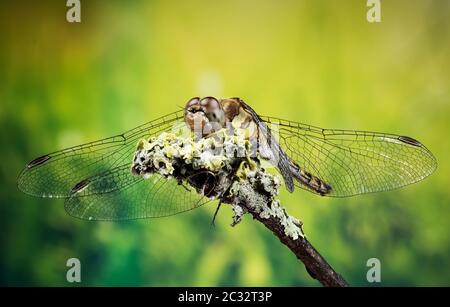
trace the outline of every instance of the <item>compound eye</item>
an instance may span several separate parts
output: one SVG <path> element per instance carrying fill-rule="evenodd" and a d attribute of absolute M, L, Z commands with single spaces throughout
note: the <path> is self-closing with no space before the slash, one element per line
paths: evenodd
<path fill-rule="evenodd" d="M 198 97 L 193 97 L 195 98 L 191 98 L 186 104 L 186 107 L 184 108 L 188 109 L 196 105 L 199 105 L 200 101 L 200 98 Z"/>
<path fill-rule="evenodd" d="M 205 97 L 201 99 L 200 104 L 201 106 L 206 108 L 207 110 L 211 110 L 220 109 L 220 104 L 218 100 L 216 98 L 212 97 Z"/>

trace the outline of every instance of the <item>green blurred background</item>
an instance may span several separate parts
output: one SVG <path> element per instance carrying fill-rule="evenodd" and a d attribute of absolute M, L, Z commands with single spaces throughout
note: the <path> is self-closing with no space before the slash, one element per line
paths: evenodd
<path fill-rule="evenodd" d="M 382 23 L 367 23 L 365 1 L 81 1 L 82 23 L 67 23 L 65 0 L 53 1 L 0 1 L 0 285 L 73 285 L 66 282 L 66 259 L 77 256 L 82 262 L 82 285 L 235 286 L 278 286 L 319 285 L 306 274 L 303 266 L 268 230 L 248 217 L 234 229 L 230 227 L 232 212 L 228 207 L 220 211 L 215 228 L 209 226 L 215 206 L 208 206 L 173 217 L 116 223 L 89 222 L 71 218 L 65 213 L 62 200 L 36 199 L 18 192 L 15 181 L 22 167 L 33 158 L 54 150 L 116 134 L 177 109 L 194 95 L 241 96 L 260 113 L 327 127 L 382 131 L 410 135 L 422 141 L 437 157 L 439 166 L 435 174 L 423 182 L 400 190 L 344 199 L 321 198 L 304 191 L 282 194 L 281 198 L 289 212 L 303 220 L 308 238 L 331 264 L 353 285 L 366 285 L 367 258 L 380 258 L 382 285 L 450 285 L 450 243 L 449 140 L 447 136 L 450 126 L 450 1 L 382 1 Z"/>

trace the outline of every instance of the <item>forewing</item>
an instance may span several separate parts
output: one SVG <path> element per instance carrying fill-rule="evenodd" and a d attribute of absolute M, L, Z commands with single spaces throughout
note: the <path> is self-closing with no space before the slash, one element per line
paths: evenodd
<path fill-rule="evenodd" d="M 289 157 L 302 169 L 312 174 L 331 186 L 332 190 L 327 196 L 342 197 L 374 192 L 396 189 L 419 181 L 430 175 L 436 169 L 437 163 L 431 152 L 422 144 L 418 141 L 409 137 L 392 134 L 362 131 L 326 129 L 270 117 L 261 117 L 271 126 L 276 128 L 271 131 L 278 131 L 280 144 Z M 296 183 L 299 187 L 315 192 L 306 186 Z"/>
<path fill-rule="evenodd" d="M 69 197 L 71 193 L 72 188 L 83 180 L 125 164 L 131 165 L 137 143 L 140 139 L 158 135 L 164 131 L 170 131 L 175 125 L 182 126 L 183 111 L 179 111 L 164 116 L 128 131 L 120 135 L 77 146 L 72 147 L 48 154 L 31 161 L 23 170 L 19 176 L 18 181 L 18 187 L 24 192 L 33 196 L 46 197 Z"/>
<path fill-rule="evenodd" d="M 153 174 L 147 179 L 131 174 L 131 165 L 124 165 L 82 181 L 65 202 L 65 209 L 72 216 L 89 220 L 123 220 L 169 216 L 196 208 L 210 201 L 207 197 L 200 195 L 192 188 L 185 184 L 181 184 L 177 180 L 164 178 L 158 174 Z"/>

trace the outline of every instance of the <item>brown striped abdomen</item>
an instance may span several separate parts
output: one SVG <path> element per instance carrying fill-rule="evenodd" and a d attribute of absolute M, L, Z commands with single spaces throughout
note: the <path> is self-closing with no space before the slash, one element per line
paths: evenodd
<path fill-rule="evenodd" d="M 332 187 L 328 184 L 318 177 L 313 175 L 297 166 L 292 166 L 292 173 L 299 183 L 304 186 L 323 196 L 328 194 L 332 191 Z"/>

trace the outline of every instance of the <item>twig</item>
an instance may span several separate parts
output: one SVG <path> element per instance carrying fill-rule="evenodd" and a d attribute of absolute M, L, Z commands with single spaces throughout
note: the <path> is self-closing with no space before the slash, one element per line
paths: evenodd
<path fill-rule="evenodd" d="M 278 237 L 281 242 L 289 248 L 304 265 L 310 276 L 319 281 L 323 286 L 332 287 L 346 287 L 348 284 L 341 275 L 337 273 L 303 235 L 302 226 L 298 220 L 288 215 L 285 209 L 281 207 L 278 201 L 272 202 L 268 201 L 266 191 L 261 191 L 259 180 L 253 181 L 250 179 L 250 184 L 245 183 L 240 187 L 240 191 L 237 195 L 233 205 L 235 208 L 235 220 L 233 224 L 239 222 L 245 212 L 249 213 L 266 227 L 272 231 L 274 235 Z M 244 209 L 242 210 L 236 210 L 236 206 Z M 273 211 L 269 214 L 264 212 L 268 210 Z M 295 232 L 296 226 L 300 231 Z M 296 237 L 295 233 L 302 234 Z"/>
<path fill-rule="evenodd" d="M 346 287 L 348 284 L 341 275 L 337 273 L 311 244 L 305 237 L 300 237 L 295 240 L 284 234 L 283 228 L 278 219 L 272 217 L 268 219 L 261 218 L 258 214 L 249 210 L 254 219 L 255 219 L 262 223 L 265 227 L 269 229 L 278 237 L 280 241 L 290 249 L 300 261 L 304 263 L 306 269 L 311 277 L 319 281 L 323 286 L 332 287 Z"/>

